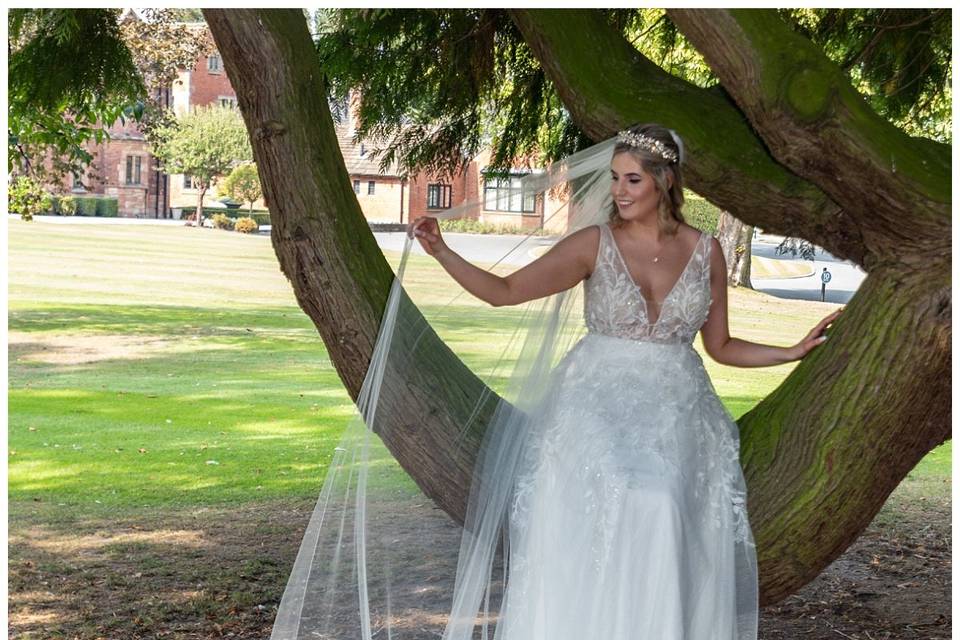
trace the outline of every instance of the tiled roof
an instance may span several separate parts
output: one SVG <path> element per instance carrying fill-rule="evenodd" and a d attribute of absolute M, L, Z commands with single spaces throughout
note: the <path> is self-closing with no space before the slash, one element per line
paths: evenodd
<path fill-rule="evenodd" d="M 347 124 L 343 123 L 334 126 L 340 148 L 348 173 L 352 175 L 381 175 L 387 177 L 397 177 L 399 173 L 396 161 L 390 164 L 386 172 L 381 172 L 379 166 L 381 159 L 372 157 L 370 149 L 377 147 L 377 143 L 366 142 L 362 143 L 368 152 L 361 156 L 361 143 L 354 143 Z"/>

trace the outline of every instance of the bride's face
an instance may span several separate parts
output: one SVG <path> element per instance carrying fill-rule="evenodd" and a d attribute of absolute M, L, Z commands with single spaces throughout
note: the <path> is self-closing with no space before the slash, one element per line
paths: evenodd
<path fill-rule="evenodd" d="M 659 196 L 658 188 L 652 176 L 644 171 L 640 163 L 631 153 L 621 152 L 614 156 L 611 163 L 611 194 L 616 205 L 620 216 L 624 220 L 632 220 L 651 215 L 656 216 Z"/>

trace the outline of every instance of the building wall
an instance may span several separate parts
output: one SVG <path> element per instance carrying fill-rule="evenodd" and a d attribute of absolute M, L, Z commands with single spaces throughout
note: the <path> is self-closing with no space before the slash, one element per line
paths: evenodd
<path fill-rule="evenodd" d="M 373 222 L 388 222 L 397 223 L 401 222 L 401 207 L 404 213 L 404 221 L 407 220 L 408 202 L 407 190 L 405 185 L 401 185 L 401 180 L 394 176 L 368 175 L 350 175 L 351 183 L 359 180 L 359 192 L 356 196 L 366 219 Z M 375 183 L 374 194 L 368 194 L 368 184 L 371 180 Z"/>
<path fill-rule="evenodd" d="M 441 176 L 431 173 L 420 173 L 411 177 L 409 183 L 409 216 L 406 221 L 417 219 L 428 213 L 441 213 L 449 208 L 461 206 L 466 202 L 476 202 L 476 185 L 474 176 L 476 172 L 475 163 L 471 162 L 465 170 L 451 177 L 447 176 Z M 446 185 L 450 187 L 449 207 L 428 208 L 428 187 L 432 184 Z M 464 212 L 460 217 L 476 219 L 480 211 L 473 212 Z"/>
<path fill-rule="evenodd" d="M 236 94 L 231 85 L 223 68 L 222 59 L 219 64 L 219 71 L 214 71 L 209 69 L 207 56 L 200 56 L 190 76 L 190 85 L 189 102 L 191 106 L 219 104 L 221 99 L 232 100 L 235 107 L 236 101 Z M 219 54 L 213 54 L 219 59 Z"/>

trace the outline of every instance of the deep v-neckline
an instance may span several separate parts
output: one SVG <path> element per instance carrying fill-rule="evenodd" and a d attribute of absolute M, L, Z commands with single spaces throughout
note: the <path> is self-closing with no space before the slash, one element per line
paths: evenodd
<path fill-rule="evenodd" d="M 648 325 L 655 326 L 660 322 L 666 303 L 673 293 L 676 288 L 686 275 L 698 252 L 702 241 L 705 234 L 702 230 L 698 230 L 700 234 L 695 244 L 694 248 L 686 262 L 681 272 L 663 299 L 656 320 L 651 324 L 649 314 L 650 304 L 643 292 L 642 288 L 636 281 L 631 273 L 624 257 L 618 245 L 612 229 L 609 224 L 605 224 L 615 253 L 629 281 L 637 293 L 643 304 L 645 319 Z"/>

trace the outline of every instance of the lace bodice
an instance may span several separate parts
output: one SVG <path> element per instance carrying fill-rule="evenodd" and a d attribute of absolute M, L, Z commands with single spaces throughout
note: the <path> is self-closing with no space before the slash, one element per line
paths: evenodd
<path fill-rule="evenodd" d="M 648 323 L 647 300 L 633 279 L 615 242 L 609 225 L 600 223 L 600 241 L 594 269 L 590 277 L 585 281 L 584 312 L 587 327 L 591 332 L 629 339 L 665 343 L 692 342 L 697 332 L 706 320 L 712 300 L 710 284 L 710 268 L 711 236 L 701 231 L 701 235 L 691 256 L 679 278 L 662 302 L 659 315 L 654 323 Z"/>

